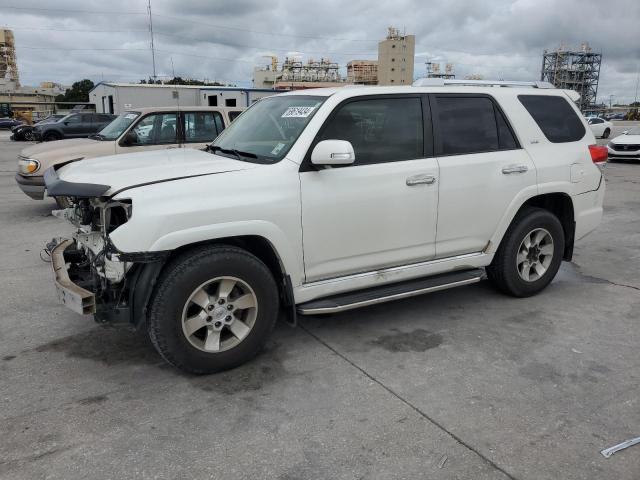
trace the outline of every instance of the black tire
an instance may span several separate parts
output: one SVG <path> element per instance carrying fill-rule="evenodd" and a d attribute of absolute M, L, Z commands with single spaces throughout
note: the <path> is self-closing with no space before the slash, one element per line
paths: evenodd
<path fill-rule="evenodd" d="M 525 297 L 537 294 L 547 286 L 556 275 L 562 261 L 565 241 L 563 228 L 558 218 L 546 209 L 529 207 L 518 213 L 503 238 L 490 266 L 486 268 L 487 275 L 492 284 L 505 294 L 517 297 Z M 550 263 L 543 274 L 537 279 L 526 282 L 520 274 L 517 260 L 520 247 L 526 236 L 535 229 L 544 229 L 551 236 L 553 243 L 553 253 Z"/>
<path fill-rule="evenodd" d="M 279 312 L 279 297 L 277 285 L 270 271 L 262 261 L 242 249 L 230 246 L 204 246 L 186 252 L 178 256 L 169 263 L 163 271 L 150 301 L 148 313 L 148 331 L 152 342 L 159 353 L 167 362 L 180 369 L 195 374 L 209 374 L 237 367 L 251 359 L 260 351 L 274 326 Z M 207 281 L 222 276 L 229 276 L 237 278 L 251 287 L 257 299 L 257 314 L 252 327 L 247 336 L 231 349 L 212 353 L 196 348 L 187 338 L 183 330 L 183 312 L 191 294 Z"/>
<path fill-rule="evenodd" d="M 53 131 L 51 132 L 47 132 L 43 137 L 43 141 L 47 142 L 51 141 L 62 140 L 62 136 L 58 133 Z"/>
<path fill-rule="evenodd" d="M 71 198 L 72 197 L 64 196 L 57 196 L 53 198 L 55 199 L 56 203 L 60 209 L 70 208 L 73 204 Z"/>
<path fill-rule="evenodd" d="M 602 138 L 605 139 L 609 138 L 610 134 L 610 129 L 608 128 L 607 127 L 603 133 L 603 134 Z"/>
<path fill-rule="evenodd" d="M 24 132 L 23 139 L 26 141 L 35 141 L 35 134 L 32 132 L 26 132 L 25 134 Z"/>

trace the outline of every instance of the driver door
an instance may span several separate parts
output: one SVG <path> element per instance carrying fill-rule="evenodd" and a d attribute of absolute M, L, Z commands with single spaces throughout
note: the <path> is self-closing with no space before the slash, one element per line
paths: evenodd
<path fill-rule="evenodd" d="M 310 282 L 362 272 L 426 261 L 434 258 L 438 200 L 438 164 L 433 155 L 430 116 L 427 98 L 418 95 L 365 98 L 357 97 L 337 107 L 322 128 L 311 147 L 320 141 L 332 139 L 350 141 L 355 153 L 355 164 L 340 167 L 316 168 L 308 163 L 303 164 L 300 175 L 302 206 L 303 244 L 306 281 Z"/>
<path fill-rule="evenodd" d="M 128 144 L 123 141 L 127 136 L 126 134 L 117 146 L 117 153 L 132 153 L 140 151 L 144 151 L 177 148 L 180 147 L 178 132 L 178 116 L 177 112 L 161 112 L 143 116 L 129 131 L 135 134 L 134 141 Z"/>

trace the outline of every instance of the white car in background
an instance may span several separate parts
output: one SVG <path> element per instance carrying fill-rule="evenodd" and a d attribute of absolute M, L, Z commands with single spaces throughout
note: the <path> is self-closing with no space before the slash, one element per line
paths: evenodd
<path fill-rule="evenodd" d="M 609 159 L 631 159 L 640 160 L 640 126 L 636 126 L 625 132 L 621 135 L 614 138 L 607 144 Z"/>
<path fill-rule="evenodd" d="M 608 138 L 611 132 L 613 125 L 612 123 L 601 118 L 597 117 L 591 117 L 587 119 L 592 132 L 595 137 Z"/>

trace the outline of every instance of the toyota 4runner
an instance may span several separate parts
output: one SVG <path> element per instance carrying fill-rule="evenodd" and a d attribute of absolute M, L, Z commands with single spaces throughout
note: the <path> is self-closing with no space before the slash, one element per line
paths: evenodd
<path fill-rule="evenodd" d="M 553 280 L 562 260 L 571 260 L 574 242 L 595 228 L 601 220 L 605 183 L 597 164 L 607 160 L 606 147 L 596 146 L 593 134 L 572 100 L 575 94 L 540 83 L 418 81 L 415 86 L 330 88 L 280 94 L 256 102 L 204 151 L 185 149 L 97 158 L 45 171 L 47 195 L 71 197 L 73 206 L 53 213 L 74 223 L 75 234 L 50 246 L 59 300 L 78 313 L 93 314 L 97 321 L 147 329 L 157 350 L 169 363 L 193 373 L 209 373 L 238 366 L 259 352 L 280 313 L 292 324 L 298 315 L 333 313 L 480 281 L 484 276 L 501 291 L 519 298 L 538 293 Z"/>

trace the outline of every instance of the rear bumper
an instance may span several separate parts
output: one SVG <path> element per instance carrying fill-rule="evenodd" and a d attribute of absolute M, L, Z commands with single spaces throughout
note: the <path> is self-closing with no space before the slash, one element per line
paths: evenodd
<path fill-rule="evenodd" d="M 576 227 L 575 234 L 575 239 L 577 240 L 585 236 L 596 228 L 601 222 L 603 214 L 603 204 L 605 192 L 605 180 L 602 178 L 598 189 L 593 191 L 583 193 L 572 197 L 574 207 Z"/>
<path fill-rule="evenodd" d="M 18 173 L 15 176 L 15 180 L 18 185 L 23 192 L 28 196 L 32 198 L 37 200 L 41 200 L 44 198 L 45 186 L 44 178 L 41 176 L 24 176 Z"/>
<path fill-rule="evenodd" d="M 65 239 L 58 244 L 51 252 L 51 263 L 54 274 L 54 281 L 58 299 L 63 304 L 75 312 L 81 314 L 94 314 L 96 310 L 96 304 L 95 295 L 91 292 L 79 286 L 70 279 L 67 263 L 64 257 L 64 253 L 67 248 L 74 245 L 74 241 L 69 239 Z"/>

